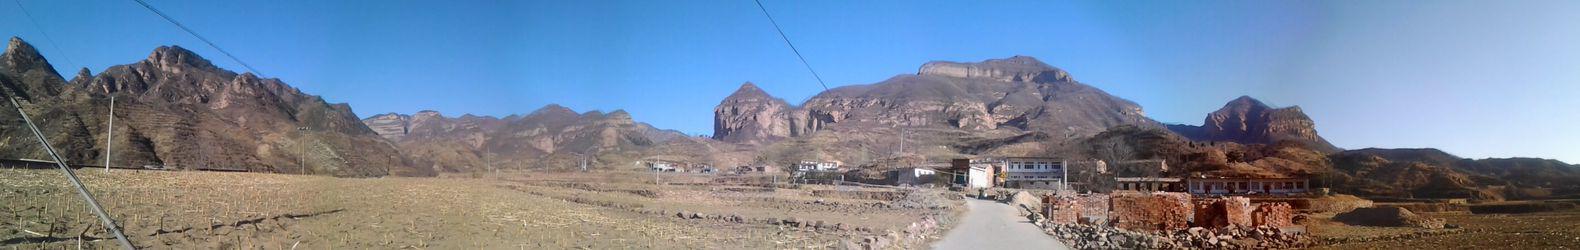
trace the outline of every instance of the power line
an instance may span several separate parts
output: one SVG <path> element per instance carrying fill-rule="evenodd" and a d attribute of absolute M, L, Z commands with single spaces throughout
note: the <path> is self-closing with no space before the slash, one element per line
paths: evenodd
<path fill-rule="evenodd" d="M 769 20 L 784 41 L 792 50 L 797 57 L 823 88 L 826 92 L 829 89 L 822 79 L 793 44 L 788 37 L 772 17 L 763 5 L 760 0 L 754 0 L 754 1 L 762 12 Z"/>
<path fill-rule="evenodd" d="M 53 39 L 42 27 L 31 14 L 20 2 L 20 0 L 14 0 L 14 2 L 29 20 L 33 25 L 46 39 L 56 50 L 60 51 L 62 56 L 72 65 L 77 65 L 74 61 Z"/>
<path fill-rule="evenodd" d="M 217 50 L 229 58 L 238 63 L 252 72 L 262 77 L 265 75 L 229 52 L 221 48 L 208 39 L 200 35 L 196 32 L 162 12 L 142 0 L 133 0 L 150 11 L 178 27 L 184 31 L 204 42 L 211 47 Z"/>

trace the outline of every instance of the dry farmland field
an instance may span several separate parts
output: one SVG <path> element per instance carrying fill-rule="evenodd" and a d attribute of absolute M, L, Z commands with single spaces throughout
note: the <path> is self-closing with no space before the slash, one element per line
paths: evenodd
<path fill-rule="evenodd" d="M 678 248 L 733 249 L 836 248 L 851 242 L 883 242 L 897 246 L 926 246 L 958 213 L 960 201 L 933 191 L 805 185 L 750 184 L 751 180 L 734 182 L 709 177 L 661 176 L 657 185 L 652 174 L 637 172 L 547 173 L 496 174 L 453 178 L 384 178 L 354 179 L 313 176 L 247 173 L 142 171 L 82 169 L 78 174 L 139 248 L 309 249 L 486 248 L 533 249 L 556 248 Z M 0 170 L 0 233 L 0 244 L 21 249 L 98 248 L 115 248 L 114 242 L 57 170 Z"/>
<path fill-rule="evenodd" d="M 1580 244 L 1580 210 L 1569 210 L 1505 214 L 1474 214 L 1465 212 L 1457 213 L 1425 214 L 1425 216 L 1444 219 L 1447 224 L 1459 228 L 1441 229 L 1428 229 L 1404 227 L 1387 227 L 1353 226 L 1328 220 L 1332 215 L 1317 215 L 1307 224 L 1313 235 L 1330 243 L 1317 249 L 1576 249 Z"/>

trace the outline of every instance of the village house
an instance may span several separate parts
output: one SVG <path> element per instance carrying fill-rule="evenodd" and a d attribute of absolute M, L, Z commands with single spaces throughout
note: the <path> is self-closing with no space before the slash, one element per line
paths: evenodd
<path fill-rule="evenodd" d="M 1167 192 L 1186 192 L 1185 184 L 1181 178 L 1158 177 L 1116 177 L 1116 190 Z"/>
<path fill-rule="evenodd" d="M 973 188 L 988 188 L 997 186 L 995 175 L 997 168 L 992 160 L 952 159 L 950 168 L 944 170 L 944 174 L 949 178 L 951 184 L 959 185 L 964 187 Z"/>
<path fill-rule="evenodd" d="M 1013 188 L 1040 189 L 1054 189 L 1065 185 L 1067 180 L 1066 161 L 1054 158 L 1038 157 L 1008 157 L 1001 160 L 1003 168 L 1004 187 Z"/>
<path fill-rule="evenodd" d="M 773 174 L 779 172 L 779 168 L 777 167 L 765 165 L 761 166 L 739 166 L 735 169 L 735 173 L 740 174 Z"/>
<path fill-rule="evenodd" d="M 682 163 L 669 161 L 659 160 L 645 160 L 639 163 L 645 165 L 649 170 L 661 172 L 681 172 L 685 170 L 685 168 Z"/>
<path fill-rule="evenodd" d="M 937 171 L 931 168 L 921 167 L 907 167 L 894 170 L 893 173 L 895 175 L 896 185 L 920 185 L 933 183 L 937 174 Z"/>
<path fill-rule="evenodd" d="M 827 172 L 838 171 L 841 165 L 841 163 L 837 161 L 803 161 L 794 165 L 796 170 L 799 172 Z"/>
<path fill-rule="evenodd" d="M 1305 178 L 1228 178 L 1196 176 L 1186 179 L 1188 192 L 1194 195 L 1285 195 L 1304 194 L 1309 191 L 1309 180 Z"/>

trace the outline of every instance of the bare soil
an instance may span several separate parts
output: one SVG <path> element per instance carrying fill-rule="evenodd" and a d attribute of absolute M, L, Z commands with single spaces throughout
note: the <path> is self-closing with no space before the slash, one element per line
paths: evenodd
<path fill-rule="evenodd" d="M 1515 214 L 1474 214 L 1464 213 L 1422 214 L 1428 217 L 1445 219 L 1448 224 L 1462 227 L 1458 229 L 1429 229 L 1406 227 L 1385 227 L 1353 226 L 1314 216 L 1308 226 L 1313 235 L 1331 244 L 1315 248 L 1324 249 L 1575 249 L 1580 248 L 1580 210 L 1561 211 Z"/>
<path fill-rule="evenodd" d="M 555 249 L 572 248 L 754 249 L 833 248 L 852 238 L 902 230 L 925 214 L 952 214 L 947 210 L 891 206 L 889 201 L 812 197 L 812 190 L 853 188 L 806 186 L 791 189 L 744 186 L 692 185 L 653 185 L 651 175 L 624 173 L 500 174 L 475 178 L 400 178 L 354 179 L 313 176 L 243 173 L 191 172 L 79 170 L 79 174 L 139 248 L 355 249 L 438 248 L 456 249 L 499 248 Z M 0 245 L 26 248 L 116 247 L 59 172 L 52 170 L 0 170 L 0 231 Z M 725 215 L 742 218 L 738 221 L 683 218 L 672 215 L 682 211 L 690 214 Z M 787 220 L 830 225 L 822 228 L 759 222 Z M 835 230 L 836 223 L 850 230 Z"/>

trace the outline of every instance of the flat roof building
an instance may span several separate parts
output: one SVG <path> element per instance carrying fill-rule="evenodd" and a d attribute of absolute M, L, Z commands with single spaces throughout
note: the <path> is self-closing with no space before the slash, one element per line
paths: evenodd
<path fill-rule="evenodd" d="M 1309 180 L 1305 178 L 1231 178 L 1209 177 L 1194 177 L 1186 179 L 1188 192 L 1194 195 L 1283 195 L 1305 194 L 1310 191 Z"/>
<path fill-rule="evenodd" d="M 1067 175 L 1067 162 L 1061 159 L 1042 157 L 1007 157 L 1002 159 L 1004 183 L 1006 187 L 1013 188 L 1044 189 L 1054 189 L 1066 185 Z"/>

